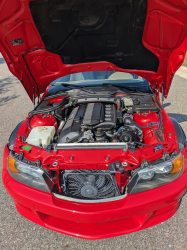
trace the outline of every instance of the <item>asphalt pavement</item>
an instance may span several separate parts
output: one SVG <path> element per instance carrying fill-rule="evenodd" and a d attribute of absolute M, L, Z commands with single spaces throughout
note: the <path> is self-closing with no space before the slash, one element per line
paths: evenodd
<path fill-rule="evenodd" d="M 14 202 L 7 193 L 3 185 L 2 181 L 0 181 L 0 250 L 10 250 L 14 249 L 25 250 L 29 249 L 71 250 L 77 250 L 90 249 L 97 250 L 101 249 L 106 250 L 132 250 L 136 249 L 140 250 L 165 249 L 181 249 L 179 250 L 187 249 L 187 194 L 183 199 L 180 207 L 176 214 L 170 219 L 163 223 L 148 229 L 127 235 L 102 240 L 90 241 L 76 238 L 64 235 L 47 229 L 33 223 L 22 217 L 17 211 L 15 207 Z M 31 102 L 20 82 L 10 73 L 2 57 L 0 55 L 0 143 L 0 161 L 2 166 L 4 145 L 5 145 L 12 131 L 19 122 L 25 119 L 28 113 L 33 107 Z M 168 98 L 164 101 L 164 106 L 169 115 L 177 120 L 183 128 L 187 135 L 187 81 L 179 76 L 175 76 Z"/>

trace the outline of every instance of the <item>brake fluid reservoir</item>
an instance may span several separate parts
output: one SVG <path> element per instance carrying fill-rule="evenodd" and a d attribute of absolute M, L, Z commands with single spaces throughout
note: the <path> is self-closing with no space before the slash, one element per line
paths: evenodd
<path fill-rule="evenodd" d="M 126 95 L 123 99 L 124 103 L 124 106 L 127 107 L 132 107 L 133 105 L 133 101 L 131 97 L 127 96 Z"/>
<path fill-rule="evenodd" d="M 40 126 L 38 127 L 34 127 L 31 131 L 27 139 L 26 138 L 26 142 L 32 145 L 37 146 L 41 146 L 41 144 L 43 148 L 47 148 L 47 147 L 51 142 L 52 141 L 55 134 L 55 127 L 53 126 Z"/>

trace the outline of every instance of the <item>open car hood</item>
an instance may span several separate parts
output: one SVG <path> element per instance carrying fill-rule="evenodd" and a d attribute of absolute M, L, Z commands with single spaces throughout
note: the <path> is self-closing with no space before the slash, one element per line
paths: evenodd
<path fill-rule="evenodd" d="M 0 50 L 7 63 L 10 70 L 22 83 L 28 94 L 31 100 L 45 91 L 50 82 L 62 76 L 73 73 L 98 70 L 97 71 L 107 70 L 128 72 L 140 75 L 149 81 L 153 89 L 160 91 L 164 90 L 165 97 L 167 96 L 173 77 L 176 71 L 183 63 L 187 47 L 187 0 L 97 0 L 44 0 L 40 1 L 24 0 L 0 0 Z"/>

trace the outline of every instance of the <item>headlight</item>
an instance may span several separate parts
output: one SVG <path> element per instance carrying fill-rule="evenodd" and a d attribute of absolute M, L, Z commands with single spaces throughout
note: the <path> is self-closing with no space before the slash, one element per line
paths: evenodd
<path fill-rule="evenodd" d="M 54 184 L 48 175 L 47 172 L 45 172 L 41 169 L 37 167 L 27 164 L 21 161 L 20 161 L 10 153 L 8 157 L 8 171 L 11 177 L 19 182 L 36 189 L 46 192 L 50 193 L 52 191 Z"/>
<path fill-rule="evenodd" d="M 137 193 L 148 190 L 164 185 L 173 181 L 180 177 L 183 171 L 183 167 L 184 163 L 183 155 L 180 153 L 172 159 L 159 164 L 146 167 L 135 172 L 131 179 L 129 181 L 127 185 L 128 189 L 128 193 L 132 194 Z"/>

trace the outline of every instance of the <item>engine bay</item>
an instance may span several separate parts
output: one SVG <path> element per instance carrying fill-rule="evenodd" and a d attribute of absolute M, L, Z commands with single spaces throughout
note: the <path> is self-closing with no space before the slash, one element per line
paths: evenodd
<path fill-rule="evenodd" d="M 32 131 L 37 126 L 37 121 L 43 120 L 42 121 L 41 125 L 45 126 L 46 131 L 49 125 L 56 127 L 56 136 L 54 136 L 54 129 L 50 137 L 50 142 L 55 142 L 59 145 L 71 143 L 96 143 L 94 144 L 103 143 L 125 143 L 130 146 L 137 146 L 141 144 L 146 143 L 146 139 L 150 133 L 153 138 L 154 136 L 158 142 L 163 140 L 162 129 L 162 120 L 159 115 L 159 108 L 149 96 L 133 97 L 135 96 L 118 96 L 114 98 L 89 98 L 73 99 L 69 100 L 64 109 L 62 108 L 56 109 L 47 115 L 41 113 L 45 112 L 46 107 L 51 107 L 51 103 L 48 101 L 43 101 L 34 112 L 34 117 L 30 119 Z M 38 135 L 37 133 L 36 135 L 38 142 L 36 145 L 45 148 L 51 144 L 39 144 Z M 32 144 L 33 136 L 29 135 L 27 139 L 28 144 Z M 49 118 L 50 114 L 53 118 Z"/>
<path fill-rule="evenodd" d="M 173 141 L 171 135 L 173 127 L 167 124 L 168 128 L 167 132 L 164 127 L 168 119 L 156 98 L 153 94 L 121 94 L 109 97 L 93 96 L 85 98 L 84 96 L 78 97 L 67 96 L 49 97 L 45 98 L 34 110 L 30 112 L 25 122 L 23 123 L 21 132 L 17 135 L 17 143 L 15 147 L 15 157 L 20 160 L 43 169 L 52 182 L 53 191 L 54 195 L 69 199 L 93 200 L 108 199 L 125 195 L 131 188 L 133 177 L 137 170 L 148 166 L 154 162 L 161 162 L 171 158 L 177 149 L 177 145 Z M 166 119 L 162 119 L 165 115 Z"/>

